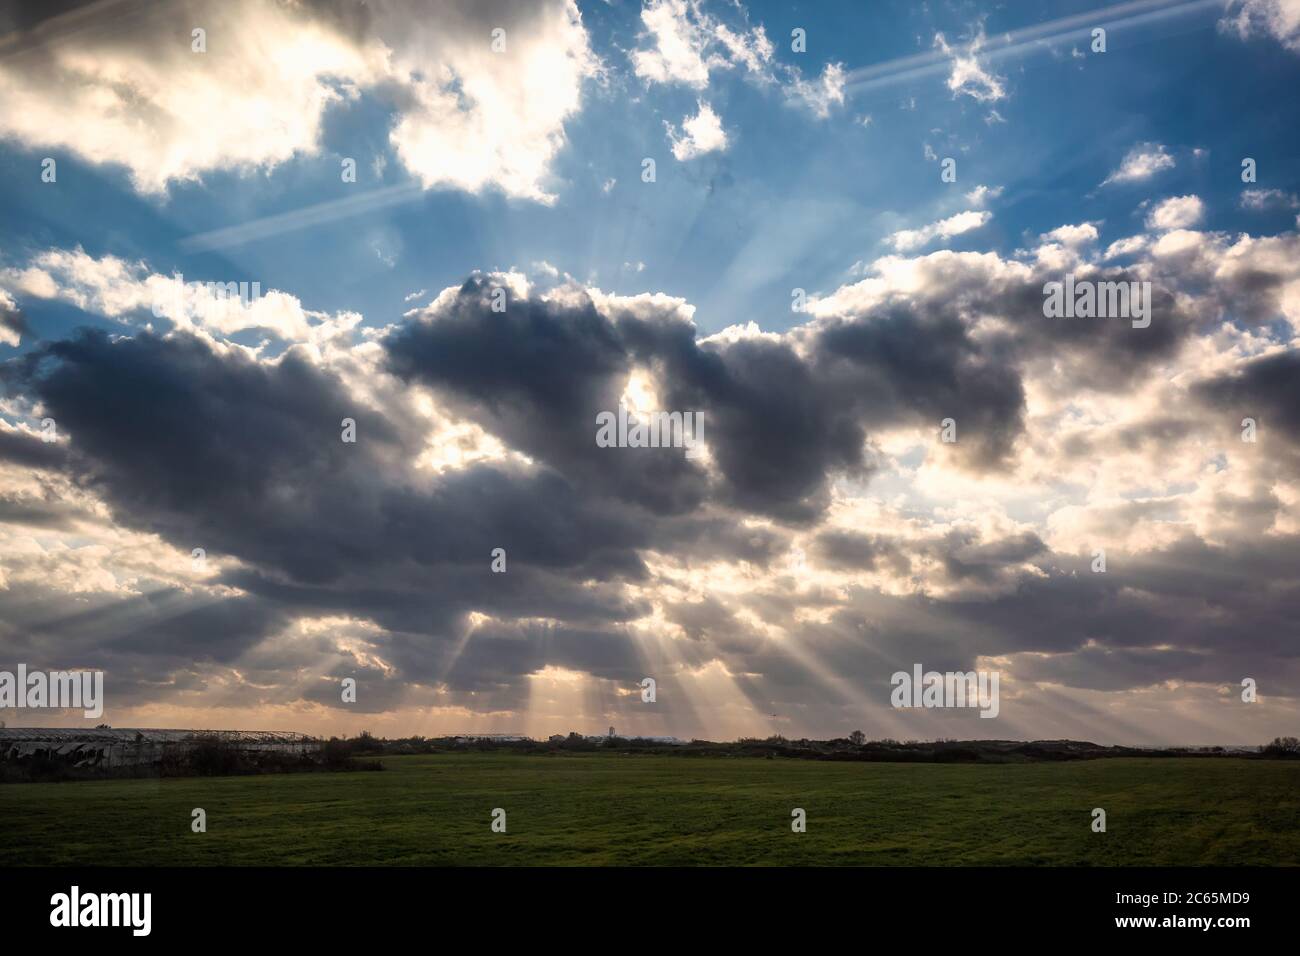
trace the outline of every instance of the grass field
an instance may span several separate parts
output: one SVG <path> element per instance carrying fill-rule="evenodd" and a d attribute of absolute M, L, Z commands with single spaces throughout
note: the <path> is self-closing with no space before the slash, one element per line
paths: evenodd
<path fill-rule="evenodd" d="M 607 755 L 525 756 L 483 753 L 384 758 L 385 772 L 0 785 L 0 865 L 899 865 L 1300 865 L 1300 761 L 1129 759 L 1007 765 L 895 764 Z M 508 833 L 491 833 L 491 811 L 498 806 L 507 810 Z M 1108 833 L 1091 833 L 1091 809 L 1106 808 Z M 208 833 L 191 833 L 191 809 L 207 811 Z M 790 832 L 793 807 L 807 810 L 807 833 Z"/>

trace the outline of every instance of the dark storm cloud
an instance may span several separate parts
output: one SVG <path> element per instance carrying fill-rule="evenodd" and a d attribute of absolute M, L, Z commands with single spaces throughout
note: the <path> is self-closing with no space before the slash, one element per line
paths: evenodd
<path fill-rule="evenodd" d="M 1129 385 L 1155 364 L 1173 359 L 1181 345 L 1216 317 L 1212 314 L 1198 316 L 1185 313 L 1167 286 L 1157 278 L 1151 285 L 1150 326 L 1135 329 L 1130 318 L 1053 318 L 1044 315 L 1044 282 L 1062 282 L 1067 271 L 1039 271 L 1031 282 L 1009 284 L 972 282 L 961 303 L 967 315 L 993 315 L 1005 317 L 1011 330 L 987 336 L 982 350 L 997 365 L 1018 367 L 1025 362 L 1043 358 L 1060 364 L 1062 385 L 1082 389 L 1115 390 Z M 1143 281 L 1139 275 L 1128 270 L 1103 270 L 1086 274 L 1087 281 L 1129 283 Z"/>
<path fill-rule="evenodd" d="M 160 7 L 154 0 L 41 0 L 35 3 L 24 0 L 8 0 L 0 4 L 0 58 L 21 58 L 24 68 L 44 70 L 49 66 L 41 59 L 48 56 L 48 48 L 77 43 L 91 36 L 101 46 L 129 45 L 148 26 Z M 193 15 L 185 15 L 197 5 L 180 0 L 173 0 L 171 12 L 185 23 L 193 21 Z M 189 27 L 177 30 L 177 35 L 188 38 Z"/>
<path fill-rule="evenodd" d="M 652 448 L 603 448 L 596 445 L 597 414 L 616 410 L 630 366 L 628 351 L 617 330 L 588 303 L 576 309 L 530 299 L 510 300 L 505 312 L 492 312 L 493 285 L 480 276 L 468 280 L 453 303 L 432 322 L 414 322 L 400 328 L 386 343 L 391 370 L 403 379 L 431 385 L 458 410 L 513 447 L 554 467 L 581 488 L 664 512 L 690 511 L 701 502 L 705 483 L 702 471 L 680 453 Z"/>
<path fill-rule="evenodd" d="M 1108 552 L 1108 573 L 1092 573 L 1090 557 L 1054 554 L 1031 533 L 986 540 L 964 535 L 888 543 L 872 536 L 822 533 L 812 551 L 822 558 L 838 556 L 867 567 L 895 548 L 912 563 L 928 558 L 937 565 L 923 577 L 928 589 L 946 586 L 959 589 L 939 600 L 927 593 L 896 595 L 859 587 L 831 602 L 826 623 L 797 616 L 818 603 L 806 594 L 791 594 L 776 578 L 744 596 L 738 605 L 764 622 L 784 628 L 791 638 L 773 641 L 748 629 L 732 608 L 708 601 L 675 609 L 671 615 L 691 636 L 691 661 L 721 660 L 730 672 L 751 674 L 749 689 L 763 701 L 758 705 L 783 711 L 807 705 L 809 687 L 818 687 L 831 711 L 841 709 L 848 720 L 863 701 L 886 706 L 890 674 L 919 662 L 935 670 L 974 669 L 979 656 L 1016 655 L 1011 670 L 1020 681 L 1047 681 L 1096 690 L 1129 690 L 1171 680 L 1235 686 L 1242 677 L 1266 674 L 1269 694 L 1300 696 L 1300 650 L 1295 643 L 1295 620 L 1300 619 L 1300 536 L 1282 535 L 1212 547 L 1190 536 L 1164 548 L 1133 555 L 1114 549 Z M 991 595 L 978 587 L 992 581 L 1001 586 Z"/>
<path fill-rule="evenodd" d="M 378 568 L 401 569 L 403 564 L 488 563 L 492 547 L 505 547 L 512 559 L 525 565 L 588 571 L 597 579 L 644 571 L 633 549 L 647 538 L 637 524 L 611 508 L 585 502 L 559 474 L 545 471 L 529 474 L 480 466 L 459 472 L 437 486 L 420 488 L 403 482 L 400 466 L 411 452 L 383 414 L 351 400 L 341 382 L 290 352 L 275 364 L 255 362 L 236 350 L 219 356 L 199 340 L 182 335 L 162 339 L 147 333 L 114 341 L 95 331 L 53 344 L 11 364 L 8 377 L 31 389 L 71 439 L 71 469 L 134 525 L 154 531 L 174 542 L 238 556 L 275 576 L 310 585 L 373 576 Z M 9 454 L 52 465 L 55 456 L 33 440 L 8 440 Z M 357 443 L 341 442 L 342 419 L 357 421 Z"/>
<path fill-rule="evenodd" d="M 872 570 L 886 565 L 898 575 L 910 574 L 911 564 L 902 548 L 884 536 L 840 531 L 827 531 L 819 534 L 814 543 L 814 550 L 821 562 L 836 570 Z"/>
<path fill-rule="evenodd" d="M 363 556 L 350 546 L 346 521 L 364 499 L 366 468 L 374 460 L 340 441 L 342 418 L 354 417 L 370 448 L 393 440 L 384 419 L 350 403 L 336 381 L 290 353 L 274 366 L 259 365 L 236 350 L 220 357 L 200 341 L 183 335 L 164 340 L 148 333 L 113 341 L 101 332 L 84 331 L 75 339 L 48 344 L 14 364 L 70 441 L 76 478 L 99 491 L 130 522 L 185 547 L 237 553 L 281 567 L 289 576 L 325 580 Z"/>
<path fill-rule="evenodd" d="M 829 502 L 829 478 L 837 472 L 864 476 L 870 471 L 863 450 L 866 434 L 851 405 L 843 405 L 787 342 L 748 339 L 686 353 L 679 348 L 661 353 L 670 407 L 703 408 L 706 422 L 706 441 L 728 484 L 723 502 L 746 511 L 764 512 L 791 522 L 809 522 L 819 515 Z"/>
<path fill-rule="evenodd" d="M 98 655 L 153 656 L 162 672 L 184 659 L 233 660 L 300 612 L 370 616 L 394 634 L 419 634 L 423 640 L 384 639 L 383 648 L 406 676 L 438 673 L 469 609 L 516 617 L 562 617 L 572 629 L 546 645 L 568 664 L 608 667 L 597 638 L 575 636 L 645 613 L 645 608 L 622 598 L 614 582 L 646 576 L 638 550 L 651 542 L 650 526 L 610 500 L 584 497 L 558 472 L 502 470 L 479 464 L 438 481 L 411 476 L 405 467 L 418 450 L 378 413 L 351 400 L 342 382 L 290 352 L 275 363 L 259 363 L 234 350 L 220 354 L 190 336 L 118 338 L 89 331 L 11 361 L 4 371 L 7 389 L 39 401 L 57 421 L 66 446 L 0 432 L 5 458 L 45 469 L 61 468 L 105 499 L 119 524 L 156 533 L 184 552 L 202 546 L 212 560 L 239 559 L 223 576 L 248 596 L 192 605 L 168 591 L 120 601 L 105 599 L 86 615 L 52 615 L 27 626 L 49 652 L 79 645 L 83 628 L 99 628 Z M 765 555 L 762 535 L 745 538 L 729 527 L 716 536 Z M 358 443 L 342 443 L 340 421 L 347 416 L 357 420 Z M 491 573 L 492 549 L 506 549 L 508 573 Z M 686 539 L 708 537 L 708 527 L 680 531 Z M 24 519 L 47 521 L 24 503 Z"/>
<path fill-rule="evenodd" d="M 664 552 L 682 553 L 695 561 L 741 561 L 765 568 L 789 549 L 788 536 L 767 527 L 748 527 L 737 522 L 733 515 L 715 517 L 705 512 L 688 516 L 671 516 L 654 522 L 648 529 L 652 536 L 648 547 Z"/>
<path fill-rule="evenodd" d="M 930 425 L 937 431 L 943 418 L 957 420 L 958 447 L 980 470 L 993 470 L 1008 460 L 1014 441 L 1023 429 L 1024 394 L 1017 371 L 991 359 L 971 338 L 966 323 L 951 311 L 920 306 L 894 306 L 880 314 L 831 324 L 818 336 L 817 372 L 828 383 L 835 401 L 853 410 L 855 418 L 877 426 L 900 422 L 912 425 Z"/>
<path fill-rule="evenodd" d="M 630 683 L 640 679 L 641 673 L 634 647 L 627 635 L 613 631 L 590 631 L 561 626 L 528 623 L 510 626 L 486 626 L 473 632 L 448 675 L 448 685 L 461 689 L 480 689 L 490 683 L 512 682 L 549 665 L 587 672 L 597 677 Z"/>
<path fill-rule="evenodd" d="M 63 530 L 73 529 L 79 521 L 97 518 L 88 510 L 66 501 L 53 489 L 47 489 L 43 496 L 21 495 L 0 493 L 0 525 Z"/>
<path fill-rule="evenodd" d="M 95 13 L 106 13 L 119 15 L 134 8 L 145 6 L 148 0 L 44 0 L 38 3 L 21 0 L 5 0 L 0 6 L 0 35 L 12 32 L 27 32 L 45 23 L 49 32 L 62 21 L 93 22 Z M 12 38 L 11 43 L 16 42 L 18 38 Z"/>
<path fill-rule="evenodd" d="M 115 680 L 155 679 L 175 668 L 197 661 L 231 663 L 287 621 L 285 610 L 253 597 L 216 597 L 163 586 L 135 595 L 94 592 L 72 596 L 51 585 L 26 584 L 0 591 L 0 639 L 7 659 L 56 669 L 72 666 L 112 670 Z"/>
<path fill-rule="evenodd" d="M 869 477 L 874 463 L 862 452 L 875 429 L 956 419 L 970 468 L 1002 469 L 1025 425 L 1018 361 L 1052 354 L 1054 329 L 1036 329 L 1021 342 L 993 335 L 974 338 L 954 303 L 899 305 L 813 324 L 796 337 L 699 340 L 693 325 L 658 307 L 612 305 L 609 317 L 582 299 L 510 301 L 504 313 L 492 313 L 490 280 L 476 276 L 434 314 L 396 327 L 384 341 L 386 366 L 402 381 L 430 387 L 441 410 L 471 419 L 538 463 L 534 469 L 488 462 L 438 476 L 410 468 L 425 440 L 411 425 L 354 400 L 344 382 L 293 349 L 273 363 L 223 351 L 183 334 L 112 339 L 96 332 L 39 347 L 4 367 L 6 390 L 39 403 L 59 422 L 61 444 L 0 431 L 0 458 L 67 475 L 102 497 L 122 525 L 156 533 L 184 552 L 203 546 L 242 595 L 220 599 L 163 588 L 140 597 L 92 600 L 74 613 L 55 613 L 53 600 L 1 596 L 12 639 L 62 658 L 82 648 L 118 669 L 142 696 L 175 687 L 197 662 L 238 663 L 277 690 L 248 692 L 252 701 L 298 696 L 337 708 L 339 679 L 354 675 L 365 685 L 366 713 L 400 705 L 411 686 L 438 687 L 475 708 L 525 706 L 529 675 L 549 665 L 586 672 L 619 684 L 640 679 L 643 661 L 625 625 L 652 612 L 650 601 L 628 598 L 624 583 L 656 584 L 646 564 L 653 551 L 682 562 L 744 561 L 767 574 L 766 585 L 726 603 L 711 597 L 660 608 L 688 637 L 673 650 L 688 668 L 721 659 L 754 706 L 797 709 L 828 672 L 839 676 L 833 706 L 852 708 L 850 688 L 873 694 L 910 663 L 969 668 L 976 654 L 1042 653 L 1044 663 L 1024 665 L 1049 681 L 1080 654 L 1081 681 L 1100 686 L 1097 646 L 1106 650 L 1106 687 L 1143 686 L 1164 669 L 1169 679 L 1210 679 L 1285 655 L 1286 620 L 1299 612 L 1294 539 L 1212 548 L 1191 540 L 1138 559 L 1112 550 L 1110 574 L 1093 576 L 1079 557 L 1053 554 L 1032 532 L 987 539 L 965 530 L 907 540 L 873 532 L 821 531 L 811 540 L 811 558 L 832 570 L 869 570 L 950 590 L 944 597 L 910 596 L 797 588 L 781 571 L 792 528 L 741 523 L 745 512 L 802 525 L 821 517 L 835 476 Z M 597 448 L 595 414 L 615 409 L 629 372 L 649 368 L 666 409 L 701 410 L 718 481 L 676 450 Z M 1196 394 L 1207 404 L 1252 401 L 1275 428 L 1295 428 L 1292 362 L 1260 359 L 1235 378 L 1208 383 Z M 379 627 L 351 637 L 394 670 L 349 659 L 330 638 L 292 650 L 266 648 L 267 639 L 303 613 L 373 620 Z M 1119 382 L 1168 345 L 1143 352 L 1139 331 L 1093 323 L 1070 355 L 1103 368 L 1120 351 L 1137 356 L 1113 374 Z M 1112 440 L 1128 447 L 1164 446 L 1185 435 L 1189 423 L 1173 416 L 1136 425 Z M 33 523 L 62 520 L 24 499 L 3 502 Z M 736 613 L 739 607 L 794 636 L 780 643 Z M 340 420 L 357 419 L 359 443 L 340 442 Z M 507 550 L 508 573 L 489 570 L 494 547 Z M 824 608 L 827 624 L 796 615 Z M 490 616 L 472 629 L 471 611 Z"/>
<path fill-rule="evenodd" d="M 1300 442 L 1300 353 L 1291 351 L 1255 359 L 1245 364 L 1234 374 L 1229 374 L 1197 385 L 1192 391 L 1208 405 L 1225 412 L 1228 427 L 1239 430 L 1241 419 L 1249 417 L 1256 420 L 1261 442 L 1269 432 L 1279 433 L 1294 444 Z"/>
<path fill-rule="evenodd" d="M 23 313 L 16 308 L 9 308 L 0 302 L 0 329 L 7 329 L 23 337 L 30 333 L 30 328 Z"/>
<path fill-rule="evenodd" d="M 47 442 L 37 435 L 15 430 L 0 430 L 0 461 L 7 462 L 33 469 L 53 469 L 61 467 L 67 460 L 68 450 L 66 445 L 58 442 Z M 0 384 L 5 380 L 0 375 Z"/>
<path fill-rule="evenodd" d="M 492 312 L 490 281 L 476 276 L 433 315 L 397 329 L 385 342 L 390 368 L 403 379 L 424 383 L 508 444 L 548 463 L 591 492 L 644 504 L 662 513 L 695 509 L 707 495 L 720 504 L 797 523 L 814 521 L 829 502 L 829 482 L 837 473 L 868 477 L 873 469 L 863 450 L 872 426 L 934 424 L 961 413 L 961 448 L 979 468 L 1001 467 L 1022 427 L 1024 395 L 1016 371 L 986 357 L 956 316 L 898 308 L 888 315 L 829 323 L 814 333 L 806 356 L 791 341 L 754 338 L 699 343 L 694 326 L 676 317 L 617 307 L 607 319 L 588 300 L 579 305 L 512 299 L 504 312 Z M 656 449 L 605 449 L 594 444 L 596 413 L 615 410 L 629 372 L 637 365 L 654 370 L 665 410 L 704 413 L 704 439 L 723 478 L 722 487 L 707 489 L 702 471 L 688 460 Z"/>
<path fill-rule="evenodd" d="M 963 531 L 953 531 L 946 535 L 941 546 L 929 549 L 941 562 L 950 581 L 975 581 L 988 584 L 998 580 L 1007 565 L 1019 565 L 1048 550 L 1036 534 L 1027 532 L 1004 539 L 987 543 L 980 541 L 977 535 Z"/>

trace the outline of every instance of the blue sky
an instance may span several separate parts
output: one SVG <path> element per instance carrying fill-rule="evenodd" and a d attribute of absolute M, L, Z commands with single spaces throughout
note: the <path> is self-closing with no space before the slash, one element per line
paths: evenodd
<path fill-rule="evenodd" d="M 1294 621 L 1300 608 L 1300 400 L 1295 391 L 1300 321 L 1300 167 L 1296 166 L 1300 9 L 1295 0 L 806 4 L 689 0 L 438 3 L 77 0 L 0 11 L 0 607 L 0 661 L 105 669 L 114 723 L 390 732 L 598 730 L 613 723 L 647 733 L 923 736 L 1083 737 L 1104 742 L 1243 743 L 1272 738 L 1300 713 Z M 973 714 L 912 713 L 889 705 L 889 675 L 917 664 L 999 671 L 1004 699 L 994 734 Z M 619 405 L 703 414 L 705 454 L 595 446 L 591 416 Z M 1066 279 L 1150 287 L 1149 326 L 1118 316 L 1064 322 L 1044 311 L 1045 289 Z M 258 283 L 253 302 L 197 296 L 172 312 L 178 272 L 187 283 Z M 638 709 L 635 688 L 648 673 L 660 682 L 657 710 Z M 363 689 L 358 706 L 340 702 L 337 683 L 350 675 Z M 1240 696 L 1244 678 L 1270 682 L 1257 707 Z M 511 553 L 510 572 L 486 570 L 495 547 Z M 339 443 L 342 417 L 358 422 L 359 442 Z"/>
<path fill-rule="evenodd" d="M 1004 189 L 995 220 L 977 236 L 957 237 L 952 247 L 1012 250 L 1064 221 L 1104 221 L 1103 239 L 1129 234 L 1141 188 L 1096 189 L 1134 142 L 1165 143 L 1180 161 L 1159 184 L 1171 195 L 1194 192 L 1210 200 L 1212 228 L 1260 228 L 1260 219 L 1235 208 L 1240 157 L 1256 156 L 1266 186 L 1296 192 L 1296 128 L 1276 106 L 1297 83 L 1296 57 L 1264 36 L 1245 41 L 1216 27 L 1223 11 L 1202 5 L 1146 24 L 1113 17 L 1105 54 L 1090 54 L 1088 40 L 1049 41 L 989 66 L 1005 80 L 1006 96 L 990 103 L 948 90 L 946 70 L 852 92 L 823 119 L 735 69 L 714 71 L 706 94 L 729 135 L 729 147 L 682 164 L 672 159 L 663 126 L 693 111 L 700 92 L 680 85 L 646 84 L 630 73 L 626 51 L 645 41 L 637 3 L 583 5 L 593 49 L 609 67 L 608 80 L 585 91 L 582 111 L 564 125 L 565 143 L 549 169 L 554 205 L 511 199 L 490 188 L 474 194 L 445 187 L 417 193 L 402 204 L 207 252 L 186 254 L 177 246 L 186 236 L 410 181 L 386 141 L 389 107 L 369 94 L 327 112 L 318 152 L 254 172 L 212 170 L 159 196 L 139 196 L 123 170 L 62 155 L 58 190 L 34 184 L 34 162 L 49 151 L 0 143 L 1 203 L 11 257 L 29 249 L 80 244 L 88 253 L 146 260 L 159 272 L 228 281 L 244 278 L 296 293 L 310 309 L 361 311 L 370 323 L 388 322 L 413 290 L 444 288 L 475 269 L 524 267 L 540 260 L 613 292 L 663 291 L 697 304 L 700 328 L 710 331 L 750 319 L 776 331 L 790 326 L 789 289 L 828 290 L 843 282 L 854 262 L 877 255 L 887 234 L 967 209 L 962 193 L 982 183 Z M 902 2 L 863 4 L 748 4 L 748 21 L 773 39 L 775 60 L 814 76 L 835 62 L 852 71 L 931 51 L 938 32 L 957 45 L 982 28 L 987 38 L 1099 8 L 1089 3 L 923 4 Z M 925 145 L 958 160 L 957 183 L 940 183 L 937 162 L 925 160 Z M 85 318 L 32 307 L 28 314 L 36 327 Z M 339 161 L 355 155 L 360 172 L 355 185 L 339 182 Z M 790 52 L 790 31 L 807 30 L 807 53 Z M 640 182 L 642 158 L 656 158 L 657 182 Z M 1274 229 L 1292 225 L 1284 214 L 1271 217 Z M 724 3 L 717 15 L 742 22 Z M 1006 122 L 988 122 L 991 109 Z"/>

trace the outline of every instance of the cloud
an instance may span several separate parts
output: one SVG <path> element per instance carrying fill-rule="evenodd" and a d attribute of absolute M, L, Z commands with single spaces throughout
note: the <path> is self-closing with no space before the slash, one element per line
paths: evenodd
<path fill-rule="evenodd" d="M 1143 181 L 1153 177 L 1158 171 L 1175 167 L 1175 161 L 1162 144 L 1144 143 L 1135 146 L 1126 154 L 1119 168 L 1114 171 L 1103 181 L 1102 185 Z"/>
<path fill-rule="evenodd" d="M 555 196 L 544 187 L 551 161 L 564 143 L 564 122 L 580 109 L 583 84 L 600 70 L 576 5 L 572 0 L 552 0 L 543 3 L 519 5 L 447 3 L 437 13 L 377 19 L 385 41 L 391 44 L 391 73 L 404 100 L 389 139 L 398 157 L 424 187 L 449 186 L 473 193 L 492 185 L 511 195 L 549 203 Z M 505 29 L 506 51 L 494 52 L 489 44 L 492 29 Z M 411 22 L 424 25 L 412 31 Z"/>
<path fill-rule="evenodd" d="M 1097 241 L 1099 234 L 1097 227 L 1091 223 L 1084 223 L 1075 225 L 1064 225 L 1045 234 L 1041 237 L 1043 241 L 1058 243 L 1069 248 L 1073 248 Z"/>
<path fill-rule="evenodd" d="M 1291 209 L 1300 208 L 1300 197 L 1275 188 L 1264 189 L 1250 188 L 1242 191 L 1239 202 L 1241 208 L 1253 211 L 1262 211 L 1270 209 Z"/>
<path fill-rule="evenodd" d="M 633 51 L 631 56 L 635 74 L 647 82 L 678 83 L 698 89 L 708 87 L 709 65 L 704 56 L 709 37 L 698 23 L 702 16 L 697 7 L 688 7 L 686 0 L 658 0 L 643 5 L 641 19 L 653 43 L 649 48 Z"/>
<path fill-rule="evenodd" d="M 141 330 L 140 296 L 160 277 L 146 263 L 51 249 L 16 263 L 3 279 L 15 308 L 50 293 L 118 327 L 57 337 L 0 364 L 0 641 L 37 667 L 79 661 L 108 668 L 121 695 L 171 711 L 190 701 L 201 724 L 216 714 L 274 715 L 286 725 L 339 726 L 338 678 L 355 673 L 371 709 L 399 731 L 417 710 L 444 730 L 491 712 L 536 732 L 627 717 L 619 694 L 654 672 L 667 700 L 736 693 L 734 725 L 719 709 L 666 716 L 682 732 L 745 733 L 759 714 L 797 713 L 811 734 L 870 713 L 885 733 L 918 733 L 888 709 L 888 674 L 919 659 L 939 669 L 993 662 L 1006 678 L 1007 735 L 1036 736 L 1055 719 L 1033 682 L 1054 682 L 1064 696 L 1094 694 L 1104 739 L 1186 737 L 1178 713 L 1126 725 L 1149 693 L 1192 707 L 1231 673 L 1269 673 L 1271 698 L 1294 710 L 1300 679 L 1276 643 L 1296 614 L 1300 448 L 1292 341 L 1300 320 L 1300 236 L 1240 236 L 1182 228 L 1131 236 L 1123 268 L 1103 267 L 1095 222 L 1048 229 L 1037 247 L 1010 254 L 940 251 L 875 259 L 856 281 L 810 297 L 807 312 L 783 332 L 747 320 L 705 336 L 689 303 L 663 293 L 621 297 L 556 276 L 539 289 L 518 273 L 476 273 L 378 331 L 340 324 L 328 338 L 285 339 L 279 352 L 238 347 L 217 322 Z M 1153 282 L 1153 324 L 1044 319 L 1042 287 L 1067 267 L 1081 278 Z M 594 445 L 595 414 L 625 401 L 704 413 L 705 455 Z M 564 682 L 614 702 L 531 714 L 530 702 Z M 1258 732 L 1235 711 L 1221 716 L 1225 736 Z M 36 426 L 44 415 L 58 421 L 60 442 L 41 442 Z M 1108 574 L 1089 572 L 1093 548 L 1107 548 Z M 1240 441 L 1240 420 L 1257 418 L 1259 442 Z M 207 548 L 209 570 L 190 571 L 191 548 Z M 490 572 L 493 547 L 508 552 L 508 574 Z M 357 421 L 357 444 L 339 441 L 343 417 Z M 955 418 L 957 443 L 939 441 L 940 421 Z M 507 290 L 506 311 L 492 310 L 496 288 Z M 721 675 L 744 675 L 742 693 Z"/>
<path fill-rule="evenodd" d="M 696 115 L 683 118 L 681 134 L 670 124 L 665 124 L 672 147 L 673 156 L 680 161 L 686 161 L 709 152 L 726 150 L 728 143 L 727 136 L 722 127 L 720 119 L 708 104 L 700 100 Z"/>
<path fill-rule="evenodd" d="M 964 94 L 980 102 L 995 102 L 1005 98 L 1007 94 L 1003 85 L 1003 78 L 985 71 L 978 61 L 977 54 L 984 42 L 984 35 L 982 25 L 977 35 L 967 46 L 964 52 L 954 52 L 942 33 L 936 33 L 933 45 L 951 60 L 951 70 L 947 83 L 948 89 L 953 93 L 954 99 Z"/>
<path fill-rule="evenodd" d="M 32 149 L 67 149 L 86 161 L 125 166 L 137 191 L 159 194 L 172 182 L 194 180 L 208 170 L 271 168 L 298 153 L 316 153 L 324 111 L 346 97 L 345 82 L 371 82 L 383 72 L 382 51 L 376 46 L 358 46 L 333 25 L 311 19 L 298 7 L 234 1 L 230 3 L 190 3 L 185 23 L 203 24 L 210 40 L 208 53 L 192 52 L 188 31 L 177 31 L 175 14 L 153 5 L 133 4 L 105 9 L 106 22 L 88 23 L 65 16 L 47 20 L 42 31 L 28 33 L 0 59 L 0 94 L 7 102 L 0 120 L 0 133 Z M 219 78 L 235 75 L 242 80 L 233 86 Z"/>
<path fill-rule="evenodd" d="M 632 51 L 631 58 L 635 74 L 647 83 L 680 84 L 699 90 L 707 88 L 711 71 L 736 67 L 761 78 L 769 78 L 773 49 L 762 27 L 732 29 L 705 12 L 698 0 L 647 0 L 641 10 L 641 19 L 651 45 Z"/>
<path fill-rule="evenodd" d="M 53 16 L 0 59 L 0 93 L 6 100 L 0 133 L 34 149 L 68 149 L 84 161 L 125 166 L 137 191 L 161 195 L 174 183 L 198 180 L 206 172 L 268 170 L 292 158 L 318 153 L 325 113 L 356 100 L 363 90 L 388 98 L 396 107 L 389 141 L 406 168 L 425 188 L 444 186 L 475 192 L 490 186 L 515 196 L 548 203 L 553 198 L 544 185 L 551 161 L 564 141 L 563 124 L 579 107 L 582 83 L 599 69 L 574 3 L 554 0 L 510 8 L 502 4 L 438 3 L 438 13 L 411 19 L 409 3 L 386 0 L 356 10 L 320 4 L 264 4 L 249 0 L 188 0 L 186 20 L 206 30 L 206 52 L 192 52 L 190 37 L 177 33 L 174 12 L 155 5 L 128 3 L 86 17 Z M 506 51 L 492 52 L 490 29 L 507 29 Z"/>
<path fill-rule="evenodd" d="M 1251 359 L 1223 374 L 1197 384 L 1194 391 L 1212 406 L 1231 412 L 1233 419 L 1239 416 L 1254 418 L 1260 426 L 1280 432 L 1300 451 L 1300 356 L 1293 351 Z"/>
<path fill-rule="evenodd" d="M 85 311 L 123 322 L 136 315 L 164 320 L 174 327 L 227 335 L 247 329 L 263 330 L 285 341 L 318 342 L 356 324 L 361 317 L 353 313 L 334 317 L 304 309 L 298 299 L 275 289 L 260 290 L 260 284 L 229 278 L 205 281 L 180 275 L 164 276 L 150 272 L 144 262 L 132 262 L 110 255 L 94 258 L 79 247 L 72 250 L 49 249 L 33 256 L 25 267 L 0 271 L 0 276 L 18 292 L 37 298 L 64 300 Z"/>
<path fill-rule="evenodd" d="M 1193 194 L 1179 197 L 1170 197 L 1158 203 L 1147 216 L 1147 224 L 1149 228 L 1160 231 L 1165 231 L 1189 228 L 1199 222 L 1204 217 L 1205 207 L 1201 199 Z"/>
<path fill-rule="evenodd" d="M 0 288 L 0 344 L 8 345 L 16 347 L 20 345 L 22 333 L 28 331 L 26 322 L 15 301 L 4 289 Z"/>
<path fill-rule="evenodd" d="M 1005 189 L 1001 186 L 991 187 L 984 185 L 978 185 L 972 190 L 966 193 L 965 198 L 970 205 L 977 208 L 983 208 L 989 201 L 1000 197 Z"/>
<path fill-rule="evenodd" d="M 986 211 L 973 211 L 969 210 L 916 229 L 897 231 L 886 238 L 886 242 L 899 252 L 910 252 L 921 248 L 937 238 L 947 239 L 983 227 L 991 220 L 992 214 Z"/>
<path fill-rule="evenodd" d="M 817 79 L 806 79 L 799 67 L 775 62 L 773 45 L 762 25 L 750 26 L 748 13 L 740 3 L 735 3 L 731 22 L 706 11 L 700 0 L 645 0 L 641 13 L 643 44 L 630 53 L 634 74 L 648 84 L 682 85 L 701 92 L 709 88 L 712 74 L 735 70 L 761 87 L 783 86 L 787 102 L 806 108 L 817 118 L 826 118 L 834 106 L 844 105 L 846 73 L 841 63 L 828 63 Z"/>
<path fill-rule="evenodd" d="M 827 64 L 818 81 L 808 81 L 799 76 L 795 78 L 790 88 L 790 97 L 803 103 L 819 118 L 826 118 L 830 113 L 832 106 L 843 105 L 845 101 L 845 72 L 841 64 Z"/>
<path fill-rule="evenodd" d="M 1243 39 L 1258 34 L 1270 35 L 1291 52 L 1300 54 L 1300 0 L 1231 0 L 1224 18 L 1219 22 L 1219 29 L 1234 33 Z"/>

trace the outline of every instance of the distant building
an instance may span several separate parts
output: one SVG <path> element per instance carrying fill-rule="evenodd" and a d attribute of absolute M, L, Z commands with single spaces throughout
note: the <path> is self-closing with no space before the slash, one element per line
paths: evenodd
<path fill-rule="evenodd" d="M 446 738 L 456 743 L 493 742 L 491 743 L 525 742 L 531 741 L 533 739 L 525 735 L 511 734 L 459 734 Z"/>
<path fill-rule="evenodd" d="M 620 739 L 669 745 L 681 745 L 687 742 L 672 736 L 658 736 L 628 735 Z M 599 735 L 584 736 L 584 740 L 594 743 L 601 743 L 613 739 L 616 735 L 612 733 L 606 736 Z"/>
<path fill-rule="evenodd" d="M 178 755 L 195 748 L 202 743 L 215 740 L 236 750 L 301 754 L 318 752 L 323 744 L 319 739 L 298 733 L 278 731 L 235 731 L 136 729 L 114 729 L 101 727 L 92 729 L 54 728 L 0 728 L 0 762 L 18 762 L 35 757 L 70 763 L 75 766 L 104 768 L 159 763 L 165 755 Z"/>

